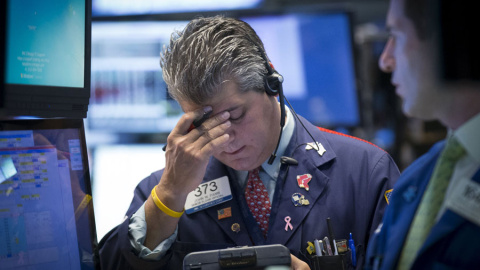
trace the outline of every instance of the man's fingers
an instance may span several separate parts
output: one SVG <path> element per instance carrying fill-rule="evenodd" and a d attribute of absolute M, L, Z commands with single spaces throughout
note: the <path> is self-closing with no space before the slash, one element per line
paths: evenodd
<path fill-rule="evenodd" d="M 201 126 L 203 126 L 205 130 L 209 130 L 215 127 L 229 119 L 230 115 L 231 114 L 227 111 L 224 111 L 212 117 Z"/>
<path fill-rule="evenodd" d="M 205 107 L 204 109 L 186 113 L 179 121 L 177 125 L 167 138 L 167 143 L 171 149 L 184 149 L 179 151 L 197 151 L 202 156 L 207 155 L 211 155 L 217 145 L 221 145 L 226 142 L 226 138 L 218 140 L 210 145 L 204 150 L 205 146 L 220 137 L 223 136 L 231 125 L 231 123 L 228 119 L 230 118 L 230 113 L 226 111 L 217 114 L 209 118 L 198 127 L 192 130 L 186 134 L 181 132 L 187 132 L 188 128 L 193 123 L 194 117 L 200 116 L 204 116 L 203 112 L 209 113 L 212 107 Z"/>
<path fill-rule="evenodd" d="M 200 145 L 202 153 L 206 155 L 210 155 L 218 148 L 226 143 L 230 137 L 226 132 L 231 126 L 231 122 L 227 120 L 224 122 L 205 132 L 198 138 L 196 142 Z"/>
<path fill-rule="evenodd" d="M 224 145 L 228 142 L 229 142 L 230 138 L 229 134 L 226 134 L 226 133 L 208 142 L 201 150 L 201 151 L 203 155 L 210 155 L 214 153 L 216 149 L 218 149 Z"/>
<path fill-rule="evenodd" d="M 212 107 L 208 106 L 198 110 L 186 113 L 182 116 L 177 124 L 172 131 L 171 134 L 175 135 L 176 134 L 183 135 L 187 133 L 190 127 L 196 119 L 200 119 L 203 115 L 212 111 Z"/>
<path fill-rule="evenodd" d="M 196 143 L 200 143 L 200 147 L 219 136 L 222 135 L 231 124 L 228 120 L 230 116 L 229 112 L 225 111 L 212 117 L 206 121 L 200 126 L 190 132 L 191 133 L 191 137 Z"/>
<path fill-rule="evenodd" d="M 228 111 L 224 111 L 224 112 L 217 114 L 213 116 L 207 120 L 200 126 L 196 128 L 196 131 L 198 131 L 198 137 L 204 135 L 202 134 L 209 131 L 209 130 L 213 129 L 226 121 L 230 118 L 230 114 Z"/>

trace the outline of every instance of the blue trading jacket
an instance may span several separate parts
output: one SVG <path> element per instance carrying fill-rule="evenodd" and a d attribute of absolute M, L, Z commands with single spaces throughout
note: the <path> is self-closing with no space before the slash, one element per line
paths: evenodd
<path fill-rule="evenodd" d="M 366 269 L 395 269 L 399 260 L 404 242 L 418 206 L 434 169 L 435 164 L 445 144 L 445 140 L 433 146 L 431 150 L 406 169 L 395 186 L 388 209 L 385 214 L 381 228 L 372 238 L 368 249 Z M 452 211 L 447 209 L 438 222 L 432 229 L 413 264 L 411 269 L 480 269 L 480 227 L 471 222 Z M 480 183 L 480 171 L 473 176 L 473 181 Z"/>
<path fill-rule="evenodd" d="M 362 265 L 367 241 L 381 221 L 387 202 L 387 195 L 399 175 L 398 169 L 389 155 L 379 148 L 367 142 L 348 136 L 316 127 L 302 119 L 308 130 L 316 140 L 324 146 L 326 152 L 321 156 L 314 150 L 305 150 L 305 144 L 313 141 L 297 119 L 295 130 L 285 153 L 299 162 L 297 166 L 281 165 L 272 206 L 268 236 L 264 239 L 245 202 L 243 191 L 238 185 L 235 174 L 232 170 L 213 158 L 208 165 L 204 181 L 212 180 L 226 175 L 229 179 L 234 199 L 189 215 L 184 214 L 179 221 L 177 240 L 162 260 L 153 262 L 141 259 L 132 251 L 128 235 L 128 219 L 105 236 L 100 243 L 100 258 L 103 269 L 182 269 L 182 261 L 186 254 L 195 251 L 208 250 L 239 246 L 246 246 L 270 244 L 281 244 L 286 246 L 292 254 L 309 263 L 309 256 L 306 250 L 308 242 L 328 236 L 326 218 L 330 217 L 333 224 L 336 239 L 347 239 L 351 231 L 357 247 L 358 265 Z M 142 181 L 136 188 L 133 200 L 127 212 L 129 217 L 143 204 L 150 194 L 151 190 L 161 178 L 162 171 L 157 171 Z M 312 175 L 308 191 L 298 186 L 296 177 L 307 173 Z M 311 204 L 303 206 L 295 206 L 292 201 L 293 193 L 301 193 Z M 217 211 L 231 206 L 231 217 L 219 219 Z M 292 230 L 285 230 L 287 216 L 291 217 Z M 231 228 L 234 223 L 240 224 L 240 230 L 236 232 Z"/>

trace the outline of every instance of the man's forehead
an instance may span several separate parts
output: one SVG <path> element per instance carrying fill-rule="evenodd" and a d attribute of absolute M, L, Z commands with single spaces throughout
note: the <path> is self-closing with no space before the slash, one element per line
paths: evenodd
<path fill-rule="evenodd" d="M 390 5 L 388 10 L 386 23 L 389 30 L 402 28 L 405 22 L 406 16 L 405 18 L 404 7 L 404 0 L 391 0 Z"/>
<path fill-rule="evenodd" d="M 245 101 L 241 93 L 233 89 L 228 90 L 224 89 L 225 90 L 219 91 L 219 93 L 202 104 L 197 104 L 192 102 L 184 101 L 185 102 L 179 101 L 181 107 L 184 112 L 188 112 L 197 110 L 207 106 L 211 106 L 214 114 L 225 111 L 231 111 L 235 110 L 244 106 Z"/>

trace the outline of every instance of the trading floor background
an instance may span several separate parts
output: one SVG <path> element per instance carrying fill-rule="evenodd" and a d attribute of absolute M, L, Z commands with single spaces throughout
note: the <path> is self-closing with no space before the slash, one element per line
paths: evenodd
<path fill-rule="evenodd" d="M 181 30 L 188 20 L 201 15 L 206 16 L 221 14 L 242 19 L 250 23 L 260 36 L 275 67 L 285 77 L 284 92 L 296 111 L 317 125 L 345 133 L 373 142 L 390 153 L 401 170 L 426 151 L 432 144 L 445 136 L 446 130 L 436 122 L 424 122 L 406 118 L 401 111 L 401 102 L 390 83 L 390 76 L 380 71 L 377 64 L 388 35 L 384 26 L 388 0 L 354 0 L 350 1 L 326 0 L 311 0 L 165 1 L 92 0 L 91 94 L 87 117 L 85 121 L 98 239 L 121 221 L 133 195 L 133 189 L 139 181 L 164 165 L 163 146 L 169 133 L 181 114 L 180 108 L 166 93 L 159 64 L 159 54 L 173 30 Z M 120 201 L 112 198 L 111 183 L 115 182 L 115 196 L 125 198 Z"/>

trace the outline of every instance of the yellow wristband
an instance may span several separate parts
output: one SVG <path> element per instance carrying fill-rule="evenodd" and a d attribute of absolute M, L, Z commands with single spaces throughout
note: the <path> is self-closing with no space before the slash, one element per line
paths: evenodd
<path fill-rule="evenodd" d="M 161 202 L 157 195 L 155 189 L 156 189 L 156 185 L 152 190 L 151 195 L 155 204 L 161 211 L 170 216 L 176 218 L 178 218 L 182 216 L 184 212 L 184 210 L 181 212 L 177 212 L 170 209 Z"/>

